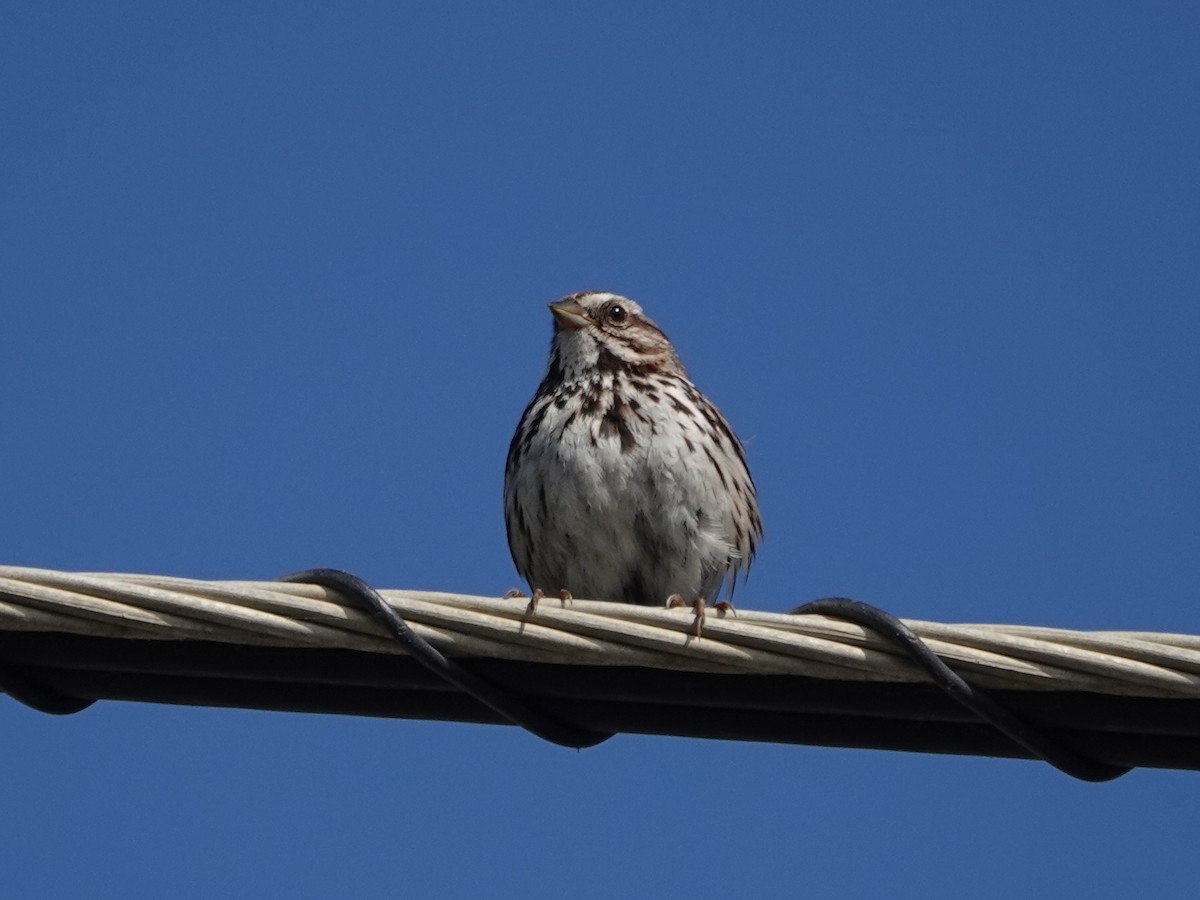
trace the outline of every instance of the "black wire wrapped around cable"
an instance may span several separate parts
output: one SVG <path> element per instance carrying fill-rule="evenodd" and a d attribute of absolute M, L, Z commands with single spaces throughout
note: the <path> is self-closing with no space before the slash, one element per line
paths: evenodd
<path fill-rule="evenodd" d="M 4 693 L 21 703 L 37 711 L 54 715 L 67 715 L 76 713 L 92 705 L 96 700 L 73 697 L 28 677 L 19 670 L 0 663 L 0 692 Z"/>
<path fill-rule="evenodd" d="M 513 723 L 552 743 L 577 749 L 593 746 L 613 736 L 609 733 L 596 732 L 570 725 L 529 706 L 520 698 L 497 684 L 484 680 L 459 664 L 447 658 L 410 628 L 401 616 L 366 582 L 354 575 L 337 569 L 311 569 L 285 576 L 279 581 L 313 584 L 328 588 L 351 600 L 384 626 L 403 645 L 410 656 L 444 680 L 458 687 Z"/>
<path fill-rule="evenodd" d="M 973 687 L 952 670 L 915 634 L 895 616 L 869 604 L 846 598 L 826 598 L 807 603 L 790 610 L 790 614 L 817 614 L 850 621 L 869 629 L 900 649 L 929 675 L 935 684 L 951 697 L 1030 752 L 1067 774 L 1084 781 L 1101 782 L 1117 778 L 1132 770 L 1128 767 L 1116 766 L 1091 759 L 1058 741 L 1036 726 L 1012 713 L 984 692 Z"/>

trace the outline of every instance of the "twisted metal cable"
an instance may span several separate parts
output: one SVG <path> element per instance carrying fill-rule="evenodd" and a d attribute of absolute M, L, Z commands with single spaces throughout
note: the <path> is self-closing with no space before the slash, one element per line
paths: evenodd
<path fill-rule="evenodd" d="M 725 674 L 786 674 L 847 681 L 924 682 L 929 677 L 892 646 L 863 626 L 818 615 L 796 616 L 743 610 L 707 616 L 702 639 L 694 636 L 692 612 L 589 601 L 543 601 L 533 617 L 526 614 L 526 601 L 429 592 L 391 590 L 379 592 L 416 633 L 448 657 L 478 657 L 560 664 L 632 666 Z M 103 637 L 211 641 L 260 646 L 345 648 L 388 655 L 405 652 L 377 623 L 326 587 L 282 582 L 205 581 L 149 575 L 78 573 L 0 566 L 0 630 L 60 632 Z M 908 620 L 904 623 L 953 669 L 982 687 L 1031 691 L 1077 691 L 1141 697 L 1200 698 L 1200 636 L 1134 632 L 1084 632 L 1024 626 L 954 625 Z"/>

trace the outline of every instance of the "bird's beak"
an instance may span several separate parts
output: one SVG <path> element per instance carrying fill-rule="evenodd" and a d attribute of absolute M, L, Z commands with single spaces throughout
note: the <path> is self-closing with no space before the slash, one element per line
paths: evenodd
<path fill-rule="evenodd" d="M 587 315 L 582 307 L 573 301 L 566 300 L 548 304 L 550 310 L 554 316 L 557 326 L 569 330 L 578 330 L 587 326 L 589 322 Z"/>

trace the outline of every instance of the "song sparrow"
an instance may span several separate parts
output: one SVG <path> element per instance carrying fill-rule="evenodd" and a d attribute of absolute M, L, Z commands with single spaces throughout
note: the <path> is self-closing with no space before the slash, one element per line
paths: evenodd
<path fill-rule="evenodd" d="M 727 581 L 731 593 L 737 573 L 748 568 L 763 531 L 754 487 L 742 446 L 719 410 L 693 385 L 668 339 L 635 302 L 611 293 L 584 292 L 549 305 L 554 319 L 554 334 L 547 372 L 518 424 L 507 455 L 504 492 L 507 535 L 514 563 L 537 597 L 542 591 L 643 604 L 661 604 L 673 595 L 697 602 L 697 631 L 705 602 L 713 600 Z"/>

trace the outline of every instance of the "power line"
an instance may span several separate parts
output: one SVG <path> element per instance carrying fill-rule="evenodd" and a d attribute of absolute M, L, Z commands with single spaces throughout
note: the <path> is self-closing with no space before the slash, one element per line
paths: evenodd
<path fill-rule="evenodd" d="M 695 637 L 691 612 L 577 600 L 565 605 L 546 599 L 531 618 L 524 601 L 411 591 L 381 591 L 388 605 L 437 651 L 553 719 L 593 734 L 623 732 L 1016 757 L 1035 755 L 945 695 L 892 644 L 860 625 L 816 615 L 789 615 L 741 610 L 707 616 L 702 637 Z M 506 716 L 422 666 L 368 616 L 331 588 L 283 582 L 215 582 L 142 575 L 92 574 L 0 567 L 0 682 L 14 697 L 30 690 L 74 706 L 108 699 L 501 723 Z M 1104 765 L 1200 769 L 1200 636 L 908 622 L 903 623 L 961 677 L 1052 738 Z"/>

